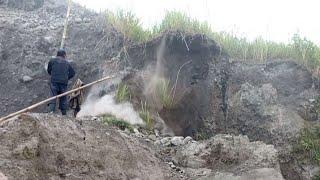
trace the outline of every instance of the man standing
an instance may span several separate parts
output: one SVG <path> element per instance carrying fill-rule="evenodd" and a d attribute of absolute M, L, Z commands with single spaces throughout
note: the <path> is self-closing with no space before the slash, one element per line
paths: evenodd
<path fill-rule="evenodd" d="M 50 86 L 51 92 L 52 97 L 61 94 L 65 93 L 67 91 L 68 81 L 72 78 L 74 77 L 75 73 L 74 69 L 72 68 L 70 64 L 66 59 L 66 54 L 65 50 L 61 49 L 57 52 L 57 57 L 50 60 L 47 70 L 51 78 Z M 66 115 L 67 111 L 67 98 L 68 97 L 64 96 L 60 98 L 59 99 L 59 107 L 62 113 L 62 115 Z M 53 100 L 49 105 L 49 112 L 55 112 L 56 106 L 56 100 Z"/>

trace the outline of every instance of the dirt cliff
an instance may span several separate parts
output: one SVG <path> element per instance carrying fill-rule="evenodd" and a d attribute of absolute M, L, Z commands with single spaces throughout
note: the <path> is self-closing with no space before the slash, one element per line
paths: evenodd
<path fill-rule="evenodd" d="M 117 85 L 121 83 L 126 85 L 131 94 L 130 102 L 138 113 L 141 109 L 141 105 L 146 104 L 154 122 L 155 131 L 137 136 L 105 126 L 101 121 L 93 121 L 81 118 L 77 119 L 63 118 L 57 115 L 35 114 L 24 115 L 15 121 L 0 128 L 0 172 L 9 178 L 17 179 L 22 176 L 26 179 L 162 179 L 178 178 L 187 179 L 249 179 L 273 177 L 275 179 L 311 179 L 311 173 L 295 161 L 291 154 L 292 146 L 304 125 L 317 123 L 320 119 L 312 107 L 319 92 L 311 74 L 306 68 L 290 61 L 279 61 L 271 60 L 264 64 L 248 64 L 241 62 L 231 62 L 223 49 L 213 40 L 201 34 L 188 34 L 180 32 L 166 32 L 152 40 L 141 44 L 131 44 L 124 49 L 123 36 L 110 25 L 104 16 L 73 4 L 66 47 L 68 58 L 77 71 L 77 76 L 87 83 L 104 75 L 117 74 L 117 81 L 94 88 L 98 98 L 107 93 L 115 93 Z M 44 99 L 49 96 L 48 76 L 45 69 L 46 64 L 56 51 L 61 39 L 66 8 L 65 1 L 41 0 L 22 1 L 18 0 L 0 0 L 0 116 L 10 113 Z M 45 105 L 35 111 L 44 112 Z M 168 128 L 170 133 L 164 133 L 164 125 Z M 163 137 L 169 134 L 180 137 Z M 178 142 L 189 138 L 187 143 Z M 193 139 L 205 141 L 190 141 Z"/>

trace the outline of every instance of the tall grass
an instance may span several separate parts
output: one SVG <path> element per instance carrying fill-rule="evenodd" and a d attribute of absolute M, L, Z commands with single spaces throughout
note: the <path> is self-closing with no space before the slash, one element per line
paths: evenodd
<path fill-rule="evenodd" d="M 143 29 L 139 20 L 131 12 L 120 11 L 116 13 L 107 12 L 107 16 L 110 23 L 121 32 L 123 33 L 126 39 L 130 39 L 137 42 L 145 42 L 166 31 L 174 31 L 176 30 L 187 33 L 199 33 L 207 35 L 209 38 L 213 39 L 229 54 L 232 59 L 255 63 L 264 63 L 269 60 L 281 59 L 292 60 L 304 65 L 312 70 L 319 69 L 320 65 L 320 48 L 310 40 L 297 34 L 294 35 L 289 43 L 279 43 L 265 40 L 260 37 L 252 41 L 248 40 L 246 37 L 240 37 L 230 33 L 213 31 L 209 24 L 206 22 L 201 22 L 188 16 L 183 13 L 174 11 L 172 12 L 168 12 L 160 24 L 156 25 L 152 28 L 148 29 Z"/>
<path fill-rule="evenodd" d="M 170 109 L 171 108 L 174 106 L 174 101 L 173 92 L 170 87 L 170 81 L 165 79 L 158 79 L 158 81 L 156 83 L 156 92 L 158 99 L 159 97 L 160 102 L 164 108 Z"/>
<path fill-rule="evenodd" d="M 152 30 L 153 34 L 159 34 L 163 32 L 168 30 L 173 31 L 182 31 L 188 33 L 195 33 L 208 34 L 212 33 L 212 31 L 210 25 L 206 22 L 201 22 L 195 19 L 193 19 L 182 13 L 174 11 L 170 12 L 168 12 L 165 16 L 163 20 L 159 25 L 155 25 Z"/>
<path fill-rule="evenodd" d="M 119 84 L 117 89 L 115 99 L 117 103 L 120 103 L 130 100 L 130 96 L 131 96 L 128 88 L 127 85 L 123 84 Z"/>
<path fill-rule="evenodd" d="M 152 130 L 153 126 L 153 121 L 150 111 L 148 109 L 147 104 L 148 103 L 144 102 L 145 103 L 141 102 L 141 110 L 139 114 L 142 120 L 146 123 L 146 127 L 150 130 Z"/>
<path fill-rule="evenodd" d="M 152 37 L 152 33 L 148 30 L 144 30 L 141 25 L 140 21 L 133 13 L 121 10 L 117 11 L 119 12 L 114 13 L 110 11 L 106 12 L 107 21 L 111 24 L 119 31 L 123 34 L 125 41 L 131 40 L 133 41 L 140 42 L 144 42 L 148 40 Z"/>
<path fill-rule="evenodd" d="M 318 124 L 317 126 L 309 127 L 304 128 L 301 132 L 300 137 L 294 149 L 297 154 L 301 160 L 305 160 L 310 161 L 318 165 L 320 165 L 320 127 Z"/>

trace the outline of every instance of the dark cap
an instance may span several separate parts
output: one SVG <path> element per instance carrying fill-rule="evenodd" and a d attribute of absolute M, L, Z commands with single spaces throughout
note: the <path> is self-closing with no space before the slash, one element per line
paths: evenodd
<path fill-rule="evenodd" d="M 57 53 L 57 56 L 60 57 L 65 57 L 66 55 L 66 51 L 63 49 L 59 49 Z"/>

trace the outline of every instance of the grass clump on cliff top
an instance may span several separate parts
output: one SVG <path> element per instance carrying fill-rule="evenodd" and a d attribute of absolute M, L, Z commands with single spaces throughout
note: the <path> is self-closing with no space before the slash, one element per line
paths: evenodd
<path fill-rule="evenodd" d="M 128 39 L 138 42 L 144 42 L 151 39 L 151 32 L 143 29 L 141 25 L 140 21 L 133 13 L 121 10 L 117 11 L 119 12 L 113 13 L 111 11 L 107 11 L 106 13 L 108 22 L 111 24 L 119 31 L 123 34 L 125 41 L 130 40 Z"/>
<path fill-rule="evenodd" d="M 155 34 L 159 34 L 166 31 L 180 31 L 188 33 L 197 33 L 204 34 L 208 35 L 212 33 L 212 31 L 210 25 L 206 22 L 201 22 L 195 19 L 191 18 L 185 14 L 180 12 L 174 11 L 170 11 L 172 12 L 167 12 L 167 13 L 162 21 L 159 25 L 155 25 L 151 31 Z"/>
<path fill-rule="evenodd" d="M 107 16 L 110 23 L 124 35 L 125 39 L 130 39 L 136 42 L 145 42 L 153 38 L 166 31 L 179 31 L 189 33 L 198 33 L 207 35 L 210 38 L 215 40 L 230 56 L 233 59 L 254 63 L 264 63 L 269 60 L 281 59 L 288 60 L 293 60 L 307 67 L 312 70 L 320 70 L 320 47 L 305 37 L 301 37 L 299 34 L 295 34 L 289 43 L 279 43 L 265 40 L 260 37 L 252 41 L 249 40 L 245 37 L 240 37 L 230 33 L 213 31 L 213 30 L 207 22 L 203 22 L 192 18 L 183 13 L 175 11 L 169 12 L 167 13 L 161 23 L 149 29 L 144 29 L 141 25 L 140 21 L 133 13 L 124 11 L 118 11 L 117 13 L 107 12 Z"/>

